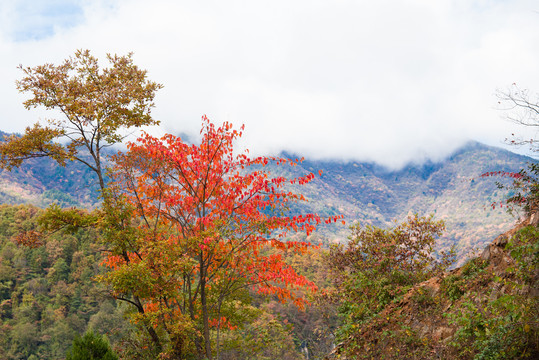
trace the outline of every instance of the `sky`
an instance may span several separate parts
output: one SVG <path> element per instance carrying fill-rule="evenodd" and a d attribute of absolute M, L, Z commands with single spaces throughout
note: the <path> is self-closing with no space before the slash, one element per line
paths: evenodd
<path fill-rule="evenodd" d="M 17 92 L 14 82 L 23 76 L 17 65 L 34 66 L 46 63 L 58 64 L 79 49 L 87 49 L 104 61 L 106 53 L 123 55 L 133 51 L 135 64 L 148 70 L 148 78 L 164 85 L 157 95 L 153 117 L 161 121 L 160 132 L 183 133 L 197 138 L 203 113 L 216 123 L 227 121 L 246 127 L 240 146 L 249 148 L 251 154 L 275 154 L 285 151 L 315 159 L 373 161 L 392 167 L 427 160 L 441 160 L 469 140 L 502 147 L 505 138 L 514 132 L 528 137 L 538 135 L 507 122 L 497 103 L 496 91 L 505 91 L 514 85 L 539 93 L 539 3 L 535 0 L 283 0 L 202 0 L 196 1 L 134 0 L 3 0 L 0 5 L 0 130 L 21 133 L 25 127 L 52 116 L 41 109 L 25 110 L 21 104 L 28 96 Z"/>

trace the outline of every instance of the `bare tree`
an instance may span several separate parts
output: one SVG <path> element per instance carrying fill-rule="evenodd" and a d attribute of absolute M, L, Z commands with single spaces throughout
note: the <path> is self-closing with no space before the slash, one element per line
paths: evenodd
<path fill-rule="evenodd" d="M 532 129 L 532 136 L 529 138 L 513 134 L 508 138 L 504 139 L 507 144 L 518 146 L 528 145 L 533 153 L 539 153 L 538 135 L 539 129 L 539 93 L 532 93 L 526 89 L 520 89 L 514 82 L 511 87 L 504 91 L 498 89 L 497 93 L 499 109 L 505 111 L 505 118 L 513 123 L 527 127 Z"/>

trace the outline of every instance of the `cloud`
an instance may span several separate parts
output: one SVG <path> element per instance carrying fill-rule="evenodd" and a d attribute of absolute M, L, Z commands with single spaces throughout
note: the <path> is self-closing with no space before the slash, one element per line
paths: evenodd
<path fill-rule="evenodd" d="M 170 132 L 198 133 L 201 114 L 207 114 L 216 122 L 228 121 L 247 125 L 243 144 L 256 153 L 287 151 L 316 158 L 332 158 L 376 161 L 392 166 L 428 158 L 438 160 L 470 138 L 497 145 L 515 129 L 501 119 L 496 106 L 495 90 L 517 82 L 521 88 L 539 91 L 539 70 L 536 65 L 539 58 L 539 8 L 534 1 L 430 1 L 424 0 L 382 1 L 210 1 L 198 2 L 157 0 L 151 1 L 63 1 L 57 0 L 53 8 L 43 5 L 31 14 L 38 27 L 10 22 L 1 26 L 0 49 L 4 55 L 0 61 L 2 82 L 0 93 L 5 102 L 0 128 L 7 131 L 20 131 L 39 117 L 49 116 L 39 111 L 25 112 L 20 104 L 24 97 L 16 93 L 13 83 L 20 75 L 15 68 L 19 63 L 31 66 L 47 62 L 59 62 L 79 48 L 88 48 L 101 58 L 107 52 L 123 54 L 134 50 L 136 63 L 149 71 L 150 78 L 165 85 L 158 95 L 154 115 L 162 121 L 163 129 Z M 2 8 L 3 18 L 24 18 L 24 1 L 16 1 L 16 6 Z M 25 31 L 34 35 L 26 37 L 17 36 Z"/>

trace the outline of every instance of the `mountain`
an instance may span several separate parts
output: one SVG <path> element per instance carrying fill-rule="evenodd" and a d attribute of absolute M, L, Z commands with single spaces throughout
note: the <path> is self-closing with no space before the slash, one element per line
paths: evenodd
<path fill-rule="evenodd" d="M 527 163 L 535 160 L 502 149 L 491 147 L 475 142 L 470 142 L 443 161 L 437 163 L 411 164 L 399 170 L 391 170 L 372 163 L 325 161 L 304 161 L 298 171 L 323 171 L 323 175 L 301 191 L 309 198 L 308 209 L 326 215 L 344 214 L 348 225 L 336 227 L 333 223 L 331 230 L 322 228 L 322 233 L 332 241 L 341 241 L 347 237 L 348 233 L 347 227 L 354 221 L 380 226 L 391 226 L 394 221 L 402 221 L 410 214 L 417 213 L 424 215 L 433 214 L 436 219 L 443 219 L 446 223 L 446 232 L 438 244 L 439 250 L 447 249 L 454 243 L 461 258 L 472 250 L 482 247 L 496 235 L 507 230 L 514 224 L 516 219 L 509 215 L 499 204 L 507 194 L 503 191 L 498 189 L 495 182 L 510 182 L 503 178 L 482 178 L 481 174 L 491 171 L 515 172 L 525 167 Z M 493 209 L 493 202 L 499 205 Z"/>
<path fill-rule="evenodd" d="M 293 190 L 301 191 L 308 199 L 308 203 L 295 205 L 291 210 L 295 212 L 315 212 L 327 216 L 344 214 L 347 225 L 335 224 L 321 228 L 311 241 L 335 242 L 345 241 L 349 233 L 348 226 L 356 221 L 381 226 L 389 226 L 394 221 L 401 221 L 410 213 L 433 214 L 436 219 L 446 220 L 446 233 L 439 243 L 439 249 L 447 249 L 455 243 L 460 256 L 466 254 L 476 247 L 484 246 L 489 238 L 510 228 L 516 220 L 499 207 L 492 208 L 491 203 L 500 203 L 506 194 L 495 186 L 495 181 L 504 179 L 481 178 L 481 174 L 490 171 L 517 171 L 534 159 L 471 141 L 443 161 L 418 164 L 410 164 L 399 170 L 388 169 L 373 163 L 307 160 L 294 167 L 269 165 L 268 169 L 275 175 L 294 177 L 311 172 L 316 174 L 322 169 L 323 175 L 304 187 L 290 185 Z M 0 203 L 14 204 L 29 203 L 44 207 L 54 201 L 64 206 L 81 206 L 89 208 L 95 208 L 97 192 L 95 174 L 81 164 L 71 163 L 64 168 L 47 159 L 34 159 L 26 162 L 19 168 L 9 172 L 5 170 L 0 172 Z M 296 158 L 290 154 L 284 154 L 285 157 Z"/>

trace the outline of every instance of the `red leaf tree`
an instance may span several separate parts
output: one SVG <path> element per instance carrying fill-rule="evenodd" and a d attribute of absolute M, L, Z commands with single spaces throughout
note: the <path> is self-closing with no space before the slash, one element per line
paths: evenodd
<path fill-rule="evenodd" d="M 315 177 L 311 173 L 298 178 L 272 177 L 265 167 L 268 163 L 296 165 L 298 161 L 272 157 L 249 158 L 246 153 L 234 154 L 234 141 L 243 134 L 227 122 L 217 129 L 204 115 L 202 123 L 202 142 L 198 145 L 190 144 L 170 134 L 159 139 L 146 134 L 135 143 L 129 144 L 127 153 L 117 156 L 111 189 L 107 196 L 105 209 L 109 214 L 108 238 L 114 249 L 104 263 L 112 270 L 102 279 L 112 286 L 117 297 L 131 302 L 129 295 L 138 300 L 138 318 L 153 333 L 152 338 L 162 353 L 180 359 L 194 352 L 200 357 L 212 358 L 212 339 L 218 357 L 220 328 L 234 329 L 242 324 L 237 314 L 241 309 L 240 295 L 250 288 L 262 294 L 277 296 L 281 301 L 292 300 L 301 308 L 306 302 L 302 296 L 304 290 L 316 291 L 316 286 L 285 263 L 280 254 L 285 251 L 305 252 L 312 244 L 284 240 L 290 232 L 304 231 L 309 235 L 322 220 L 315 214 L 291 216 L 287 210 L 292 202 L 305 201 L 304 196 L 285 190 L 285 185 L 291 183 L 307 184 Z M 337 221 L 339 216 L 324 221 Z"/>

